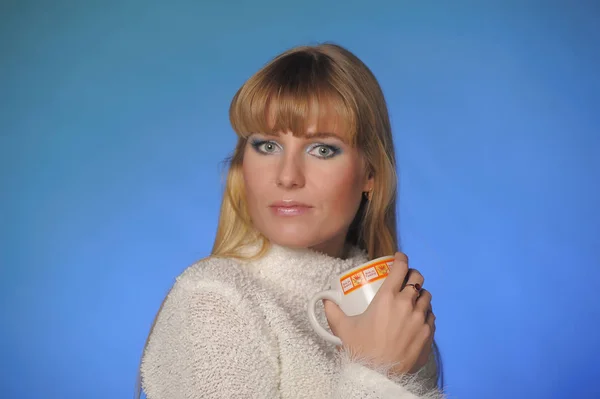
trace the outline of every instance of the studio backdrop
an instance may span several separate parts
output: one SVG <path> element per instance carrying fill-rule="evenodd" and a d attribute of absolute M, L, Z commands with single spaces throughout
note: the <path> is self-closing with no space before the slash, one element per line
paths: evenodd
<path fill-rule="evenodd" d="M 437 340 L 443 357 L 446 391 L 453 398 L 600 398 L 599 278 L 600 262 L 600 147 L 600 7 L 593 1 L 296 1 L 52 1 L 9 1 L 0 4 L 0 397 L 10 399 L 131 398 L 138 362 L 152 319 L 175 277 L 195 261 L 209 254 L 215 233 L 227 158 L 237 141 L 228 121 L 228 103 L 242 83 L 275 55 L 295 45 L 329 41 L 343 45 L 363 59 L 380 81 L 388 102 L 394 132 L 400 183 L 398 210 L 401 246 L 425 277 L 437 318 Z"/>

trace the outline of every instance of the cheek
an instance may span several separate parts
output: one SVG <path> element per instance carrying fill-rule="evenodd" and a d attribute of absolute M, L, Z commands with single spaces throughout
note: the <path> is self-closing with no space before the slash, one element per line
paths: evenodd
<path fill-rule="evenodd" d="M 353 219 L 360 203 L 362 192 L 362 183 L 359 172 L 350 167 L 342 167 L 337 170 L 333 170 L 329 173 L 322 173 L 319 181 L 319 191 L 323 194 L 322 198 L 327 204 L 328 209 L 331 214 L 348 219 Z"/>
<path fill-rule="evenodd" d="M 245 194 L 246 200 L 251 209 L 254 207 L 257 201 L 257 197 L 261 192 L 260 181 L 261 180 L 257 178 L 257 174 L 248 169 L 244 169 L 244 174 L 243 172 Z"/>
<path fill-rule="evenodd" d="M 242 165 L 242 172 L 247 200 L 252 207 L 258 200 L 258 198 L 263 197 L 267 190 L 269 182 L 272 178 L 269 174 L 269 171 L 272 170 L 267 163 L 260 159 L 261 156 L 251 152 L 252 150 L 247 150 Z"/>

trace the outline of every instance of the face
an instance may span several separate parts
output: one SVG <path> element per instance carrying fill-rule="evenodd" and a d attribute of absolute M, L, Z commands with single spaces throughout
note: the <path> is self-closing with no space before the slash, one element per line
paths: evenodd
<path fill-rule="evenodd" d="M 296 248 L 311 248 L 335 256 L 341 256 L 347 232 L 358 210 L 363 192 L 369 191 L 374 183 L 366 170 L 364 159 L 357 149 L 344 142 L 344 132 L 336 129 L 334 125 L 325 133 L 317 132 L 313 123 L 309 127 L 305 137 L 295 137 L 289 132 L 281 132 L 276 136 L 257 134 L 251 135 L 244 151 L 243 170 L 248 208 L 254 226 L 274 244 Z"/>

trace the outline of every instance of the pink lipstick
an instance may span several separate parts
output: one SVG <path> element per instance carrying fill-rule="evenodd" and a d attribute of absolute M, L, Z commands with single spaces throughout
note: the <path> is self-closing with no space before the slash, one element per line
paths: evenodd
<path fill-rule="evenodd" d="M 311 210 L 312 206 L 296 201 L 278 201 L 270 205 L 270 208 L 276 216 L 299 216 L 305 214 Z"/>

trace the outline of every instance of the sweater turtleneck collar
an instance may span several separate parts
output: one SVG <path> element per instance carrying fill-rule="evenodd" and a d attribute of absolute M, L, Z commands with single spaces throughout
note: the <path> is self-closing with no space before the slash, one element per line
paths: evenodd
<path fill-rule="evenodd" d="M 317 292 L 328 288 L 332 277 L 361 264 L 369 260 L 366 252 L 354 247 L 350 248 L 345 259 L 337 258 L 315 250 L 306 248 L 290 248 L 270 243 L 269 248 L 265 256 L 257 260 L 251 261 L 249 265 L 252 271 L 262 279 L 293 295 L 307 299 Z"/>

